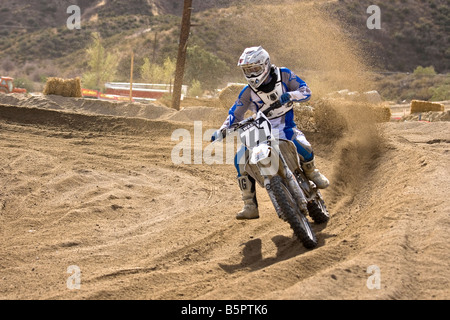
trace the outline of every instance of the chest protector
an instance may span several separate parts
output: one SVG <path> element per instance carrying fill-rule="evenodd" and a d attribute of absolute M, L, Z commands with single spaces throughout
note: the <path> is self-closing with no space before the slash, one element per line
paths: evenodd
<path fill-rule="evenodd" d="M 281 72 L 279 68 L 276 68 L 275 74 L 276 76 L 276 82 L 273 89 L 269 92 L 265 92 L 260 90 L 256 90 L 250 87 L 255 94 L 260 98 L 263 103 L 262 107 L 258 110 L 263 112 L 267 109 L 274 103 L 278 101 L 284 92 L 282 81 Z M 293 108 L 293 103 L 289 102 L 271 111 L 267 115 L 267 119 L 272 119 L 277 118 L 285 114 Z"/>

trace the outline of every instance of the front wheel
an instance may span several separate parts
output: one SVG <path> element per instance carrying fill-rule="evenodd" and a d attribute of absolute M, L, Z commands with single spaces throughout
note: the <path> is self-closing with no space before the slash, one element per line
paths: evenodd
<path fill-rule="evenodd" d="M 301 241 L 305 248 L 310 249 L 317 247 L 317 239 L 305 215 L 300 212 L 294 199 L 280 176 L 276 176 L 271 179 L 270 185 L 275 198 L 284 218 L 289 224 L 293 230 L 296 237 Z"/>

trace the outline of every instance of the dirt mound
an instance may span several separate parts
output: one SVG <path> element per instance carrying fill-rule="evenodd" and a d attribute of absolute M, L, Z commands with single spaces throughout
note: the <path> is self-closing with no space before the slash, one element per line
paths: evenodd
<path fill-rule="evenodd" d="M 132 118 L 139 118 L 155 120 L 168 120 L 187 123 L 195 121 L 201 121 L 210 126 L 220 126 L 226 118 L 227 113 L 224 109 L 202 106 L 196 106 L 186 107 L 178 111 L 156 103 L 145 103 L 115 102 L 94 99 L 74 98 L 64 97 L 56 95 L 40 96 L 33 96 L 13 94 L 0 96 L 0 104 L 23 107 L 65 111 L 79 114 L 98 115 L 103 115 Z"/>
<path fill-rule="evenodd" d="M 208 107 L 187 107 L 182 109 L 169 117 L 166 118 L 170 120 L 192 123 L 194 121 L 201 121 L 205 122 L 210 125 L 218 126 L 222 125 L 226 118 L 227 114 L 226 110 Z"/>
<path fill-rule="evenodd" d="M 45 109 L 0 105 L 0 119 L 7 122 L 48 127 L 71 132 L 77 131 L 107 134 L 117 134 L 146 135 L 151 133 L 166 134 L 170 135 L 175 130 L 181 127 L 177 122 L 157 120 L 151 120 L 140 118 L 108 116 L 103 116 L 87 114 L 82 114 L 65 111 L 61 111 Z M 189 124 L 183 125 L 189 128 Z"/>
<path fill-rule="evenodd" d="M 442 112 L 436 112 L 432 111 L 420 113 L 415 113 L 403 116 L 400 120 L 401 121 L 426 121 L 430 122 L 441 121 L 450 121 L 450 110 Z"/>
<path fill-rule="evenodd" d="M 109 101 L 103 100 L 78 98 L 64 97 L 57 95 L 51 95 L 45 96 L 39 95 L 35 96 L 21 95 L 15 95 L 12 94 L 0 96 L 0 103 L 17 106 L 34 108 L 70 111 L 80 113 L 117 116 L 136 117 L 140 117 L 148 119 L 159 119 L 174 113 L 177 111 L 160 105 L 154 104 L 137 103 Z"/>

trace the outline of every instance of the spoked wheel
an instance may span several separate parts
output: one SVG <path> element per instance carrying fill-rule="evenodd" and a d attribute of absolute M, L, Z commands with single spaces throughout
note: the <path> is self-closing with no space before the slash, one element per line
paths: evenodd
<path fill-rule="evenodd" d="M 294 199 L 280 176 L 276 176 L 271 179 L 270 185 L 276 200 L 282 212 L 282 214 L 285 219 L 290 225 L 293 230 L 296 237 L 301 241 L 305 248 L 310 249 L 317 247 L 317 240 L 315 234 L 310 225 L 308 220 L 305 215 L 300 212 Z"/>
<path fill-rule="evenodd" d="M 321 199 L 316 199 L 310 202 L 309 202 L 307 206 L 309 214 L 315 223 L 319 224 L 323 223 L 328 222 L 329 218 L 330 218 L 329 213 L 327 209 L 323 200 Z"/>

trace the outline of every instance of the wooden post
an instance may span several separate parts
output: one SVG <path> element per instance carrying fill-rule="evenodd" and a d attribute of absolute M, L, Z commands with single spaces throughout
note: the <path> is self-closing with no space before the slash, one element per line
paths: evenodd
<path fill-rule="evenodd" d="M 132 96 L 133 98 L 132 91 L 133 78 L 134 62 L 134 53 L 132 50 L 131 57 L 131 62 L 130 79 L 130 92 L 129 97 L 131 103 L 132 100 Z"/>
<path fill-rule="evenodd" d="M 177 110 L 181 109 L 180 108 L 181 93 L 184 74 L 185 62 L 186 61 L 187 43 L 189 37 L 190 27 L 190 22 L 192 7 L 192 0 L 184 0 L 184 6 L 181 27 L 180 40 L 179 44 L 175 76 L 173 91 L 172 107 Z"/>

